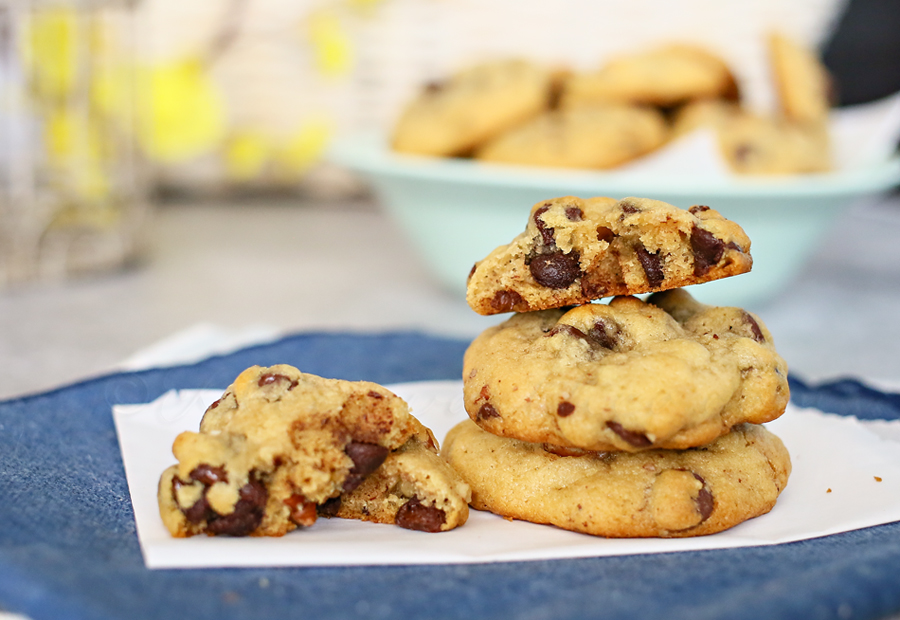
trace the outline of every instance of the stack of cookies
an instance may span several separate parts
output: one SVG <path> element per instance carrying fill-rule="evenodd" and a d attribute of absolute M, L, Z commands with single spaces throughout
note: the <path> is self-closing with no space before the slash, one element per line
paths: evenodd
<path fill-rule="evenodd" d="M 470 419 L 449 431 L 442 453 L 472 489 L 472 506 L 506 516 L 607 537 L 681 537 L 716 533 L 771 510 L 785 486 L 792 466 L 783 442 L 760 425 L 781 416 L 789 399 L 786 362 L 776 353 L 770 332 L 757 316 L 740 308 L 701 305 L 682 287 L 750 271 L 750 241 L 739 226 L 704 205 L 684 210 L 656 200 L 563 197 L 534 205 L 525 232 L 475 265 L 468 279 L 468 304 L 480 314 L 515 312 L 510 319 L 483 332 L 467 350 L 464 363 L 464 402 Z M 589 302 L 614 295 L 609 304 Z M 632 295 L 653 293 L 644 301 Z"/>

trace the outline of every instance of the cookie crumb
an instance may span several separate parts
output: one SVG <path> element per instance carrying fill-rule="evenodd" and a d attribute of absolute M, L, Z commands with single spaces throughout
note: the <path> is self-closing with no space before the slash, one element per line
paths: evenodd
<path fill-rule="evenodd" d="M 826 493 L 832 493 L 832 489 L 830 488 L 829 487 L 826 491 Z"/>
<path fill-rule="evenodd" d="M 882 478 L 878 476 L 874 476 L 875 481 L 877 482 L 881 482 L 882 480 Z"/>

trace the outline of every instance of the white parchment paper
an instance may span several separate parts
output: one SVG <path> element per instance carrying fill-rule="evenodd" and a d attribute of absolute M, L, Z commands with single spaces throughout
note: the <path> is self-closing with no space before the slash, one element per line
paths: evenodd
<path fill-rule="evenodd" d="M 175 462 L 170 449 L 175 436 L 185 430 L 196 430 L 206 406 L 221 395 L 222 390 L 184 390 L 168 392 L 150 404 L 114 406 L 113 411 L 136 521 L 138 535 L 146 565 L 150 568 L 422 564 L 514 561 L 667 552 L 778 544 L 828 535 L 900 520 L 900 422 L 868 422 L 790 406 L 784 416 L 766 426 L 783 439 L 791 454 L 793 470 L 788 486 L 771 512 L 716 535 L 682 539 L 604 539 L 520 521 L 509 521 L 491 514 L 472 510 L 467 524 L 453 531 L 434 534 L 410 531 L 394 526 L 338 519 L 319 519 L 313 527 L 292 532 L 281 538 L 236 538 L 197 536 L 189 539 L 172 539 L 158 515 L 156 492 L 160 472 Z M 441 439 L 454 424 L 464 419 L 461 382 L 425 382 L 388 386 L 410 404 L 415 415 Z"/>

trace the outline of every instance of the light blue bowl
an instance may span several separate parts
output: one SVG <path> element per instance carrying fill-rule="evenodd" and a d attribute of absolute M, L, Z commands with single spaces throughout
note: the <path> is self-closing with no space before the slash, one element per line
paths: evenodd
<path fill-rule="evenodd" d="M 487 164 L 463 159 L 417 157 L 390 152 L 383 137 L 366 133 L 335 142 L 330 152 L 330 160 L 362 175 L 372 186 L 381 203 L 419 251 L 428 268 L 447 288 L 464 295 L 466 278 L 473 264 L 524 230 L 530 208 L 538 201 L 566 195 L 623 197 L 634 196 L 658 199 L 683 208 L 698 204 L 710 206 L 742 226 L 752 242 L 753 269 L 750 273 L 692 287 L 691 294 L 707 303 L 719 305 L 753 306 L 771 299 L 791 283 L 839 215 L 859 199 L 888 190 L 900 182 L 900 157 L 863 170 L 787 177 L 729 179 L 564 170 Z"/>

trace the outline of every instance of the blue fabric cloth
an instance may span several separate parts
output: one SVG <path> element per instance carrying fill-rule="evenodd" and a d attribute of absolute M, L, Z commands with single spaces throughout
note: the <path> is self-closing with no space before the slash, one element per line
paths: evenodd
<path fill-rule="evenodd" d="M 143 565 L 110 409 L 111 404 L 146 402 L 173 388 L 223 388 L 249 364 L 289 363 L 322 376 L 390 382 L 460 378 L 465 342 L 412 333 L 361 335 L 311 333 L 301 334 L 192 365 L 107 376 L 44 393 L 0 403 L 0 607 L 35 618 L 185 618 L 189 620 L 287 618 L 513 618 L 560 620 L 569 618 L 772 619 L 877 618 L 900 611 L 900 522 L 788 545 L 725 550 L 569 560 L 448 566 L 185 570 L 146 570 Z M 791 382 L 797 403 L 867 417 L 900 418 L 899 400 L 851 382 L 813 388 L 795 379 Z M 840 446 L 823 446 L 822 450 L 840 450 Z"/>

